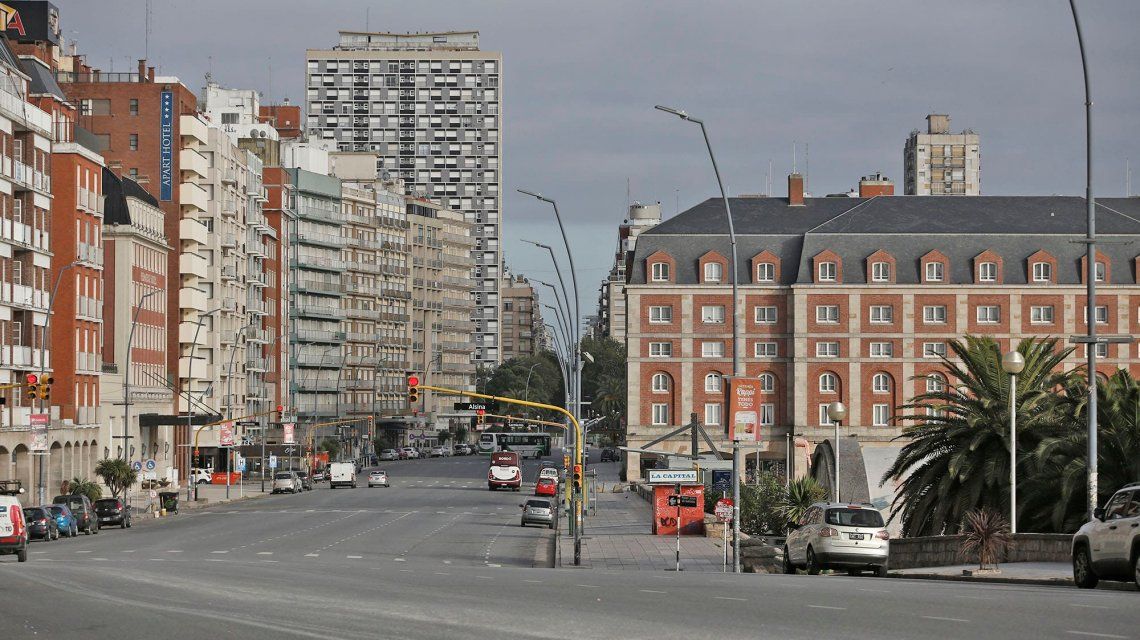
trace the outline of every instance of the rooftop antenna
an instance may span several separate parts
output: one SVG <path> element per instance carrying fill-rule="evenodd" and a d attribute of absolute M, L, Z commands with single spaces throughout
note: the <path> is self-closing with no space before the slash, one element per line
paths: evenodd
<path fill-rule="evenodd" d="M 1125 197 L 1132 197 L 1131 177 L 1130 160 L 1126 158 L 1125 179 Z"/>
<path fill-rule="evenodd" d="M 805 165 L 804 188 L 805 194 L 810 194 L 810 152 L 809 143 L 805 143 Z"/>
<path fill-rule="evenodd" d="M 365 31 L 368 32 L 370 31 L 370 7 L 366 7 Z"/>
<path fill-rule="evenodd" d="M 797 143 L 793 140 L 793 173 L 797 173 L 796 153 Z"/>
<path fill-rule="evenodd" d="M 679 214 L 679 188 L 674 188 L 675 198 L 675 215 Z"/>
<path fill-rule="evenodd" d="M 149 60 L 149 44 L 152 28 L 152 5 L 151 0 L 146 0 L 145 5 L 145 24 L 144 53 L 144 59 Z"/>
<path fill-rule="evenodd" d="M 769 159 L 769 163 L 767 181 L 767 194 L 770 198 L 773 194 L 772 193 L 773 165 L 772 159 Z"/>

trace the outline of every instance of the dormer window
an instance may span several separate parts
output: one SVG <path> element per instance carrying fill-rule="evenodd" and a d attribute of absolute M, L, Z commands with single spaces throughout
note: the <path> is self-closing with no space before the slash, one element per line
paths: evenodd
<path fill-rule="evenodd" d="M 835 282 L 837 278 L 837 266 L 835 262 L 821 262 L 818 266 L 818 282 Z"/>
<path fill-rule="evenodd" d="M 757 282 L 762 282 L 767 283 L 774 282 L 775 278 L 775 265 L 772 263 L 759 263 L 757 266 Z"/>
<path fill-rule="evenodd" d="M 1095 282 L 1105 282 L 1107 270 L 1105 262 L 1099 262 L 1099 261 L 1095 263 Z"/>
<path fill-rule="evenodd" d="M 988 283 L 994 283 L 997 279 L 997 264 L 993 262 L 984 262 L 979 264 L 978 271 L 978 278 L 979 282 Z"/>
<path fill-rule="evenodd" d="M 707 283 L 716 283 L 721 282 L 723 275 L 723 265 L 717 262 L 709 262 L 704 265 L 704 281 Z"/>
<path fill-rule="evenodd" d="M 944 264 L 941 262 L 927 262 L 925 268 L 925 282 L 942 282 L 944 279 Z"/>
<path fill-rule="evenodd" d="M 1042 262 L 1037 262 L 1032 264 L 1032 276 L 1033 282 L 1052 282 L 1052 268 L 1050 263 Z"/>
<path fill-rule="evenodd" d="M 872 264 L 872 282 L 890 282 L 891 278 L 891 264 L 887 262 L 876 262 Z"/>
<path fill-rule="evenodd" d="M 670 264 L 662 262 L 658 262 L 651 265 L 651 280 L 654 282 L 668 282 L 670 279 Z"/>

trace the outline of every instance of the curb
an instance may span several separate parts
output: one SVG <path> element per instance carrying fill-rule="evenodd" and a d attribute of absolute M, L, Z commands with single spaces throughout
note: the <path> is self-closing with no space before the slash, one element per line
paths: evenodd
<path fill-rule="evenodd" d="M 889 572 L 888 578 L 911 579 L 962 582 L 1009 584 L 1019 584 L 1045 586 L 1065 587 L 1074 588 L 1075 586 L 1071 578 L 1023 578 L 996 576 L 962 576 L 947 574 L 925 573 L 914 573 L 906 574 L 894 572 Z"/>

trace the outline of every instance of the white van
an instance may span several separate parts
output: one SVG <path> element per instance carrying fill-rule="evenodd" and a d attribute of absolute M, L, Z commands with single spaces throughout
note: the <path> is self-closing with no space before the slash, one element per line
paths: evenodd
<path fill-rule="evenodd" d="M 27 562 L 28 529 L 23 512 L 23 507 L 17 496 L 24 493 L 18 482 L 0 482 L 0 555 L 13 554 L 17 555 L 19 562 Z"/>
<path fill-rule="evenodd" d="M 336 488 L 339 486 L 349 486 L 356 489 L 356 464 L 348 461 L 329 464 L 330 474 L 330 488 Z"/>

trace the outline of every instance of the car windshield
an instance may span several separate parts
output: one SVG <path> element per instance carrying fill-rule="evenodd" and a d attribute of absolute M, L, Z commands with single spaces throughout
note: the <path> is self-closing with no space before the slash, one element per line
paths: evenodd
<path fill-rule="evenodd" d="M 40 518 L 45 516 L 42 510 L 38 508 L 25 508 L 24 511 L 25 518 Z"/>
<path fill-rule="evenodd" d="M 296 472 L 296 475 L 301 478 L 304 478 L 308 476 L 307 472 L 299 471 L 301 472 Z"/>
<path fill-rule="evenodd" d="M 833 508 L 826 511 L 826 523 L 834 525 L 843 526 L 866 527 L 884 527 L 884 522 L 882 516 L 878 511 L 870 509 L 850 508 Z"/>
<path fill-rule="evenodd" d="M 118 508 L 118 501 L 114 499 L 103 499 L 97 500 L 94 504 L 95 508 L 99 509 L 102 508 Z"/>
<path fill-rule="evenodd" d="M 286 479 L 292 479 L 293 475 L 289 472 L 280 472 L 275 475 L 275 479 L 281 480 Z"/>

